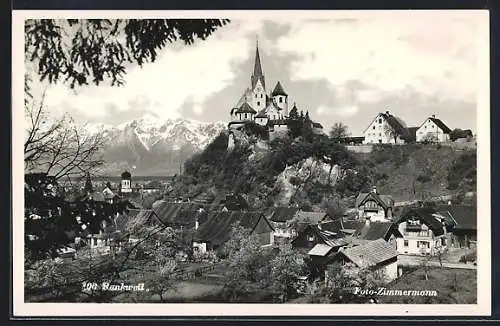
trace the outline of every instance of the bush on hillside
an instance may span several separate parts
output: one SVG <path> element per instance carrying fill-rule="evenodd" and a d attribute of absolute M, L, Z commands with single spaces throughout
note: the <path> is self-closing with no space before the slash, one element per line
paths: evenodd
<path fill-rule="evenodd" d="M 477 168 L 476 155 L 475 151 L 469 153 L 465 153 L 458 157 L 449 168 L 447 177 L 448 183 L 448 189 L 453 190 L 457 189 L 461 184 L 473 189 L 475 188 Z"/>

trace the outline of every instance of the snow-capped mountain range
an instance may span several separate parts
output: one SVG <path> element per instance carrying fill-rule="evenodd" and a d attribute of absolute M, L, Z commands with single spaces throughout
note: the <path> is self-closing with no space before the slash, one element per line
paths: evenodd
<path fill-rule="evenodd" d="M 86 131 L 92 134 L 101 132 L 104 140 L 104 157 L 105 163 L 102 173 L 109 174 L 120 174 L 124 169 L 128 169 L 132 174 L 144 176 L 153 175 L 171 175 L 179 172 L 181 166 L 185 160 L 208 145 L 220 132 L 226 128 L 226 124 L 222 122 L 212 123 L 206 123 L 181 118 L 162 120 L 153 116 L 147 115 L 142 118 L 126 122 L 116 126 L 101 124 L 89 124 L 85 126 Z"/>

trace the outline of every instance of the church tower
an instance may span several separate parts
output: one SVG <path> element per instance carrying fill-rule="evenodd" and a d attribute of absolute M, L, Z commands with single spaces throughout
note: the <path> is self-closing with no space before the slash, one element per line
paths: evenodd
<path fill-rule="evenodd" d="M 283 87 L 279 81 L 278 81 L 274 89 L 271 94 L 272 98 L 275 103 L 282 111 L 282 115 L 286 117 L 288 116 L 288 95 L 283 88 Z"/>
<path fill-rule="evenodd" d="M 251 79 L 252 101 L 252 108 L 258 111 L 263 110 L 266 106 L 266 96 L 265 79 L 263 74 L 262 69 L 260 58 L 258 43 L 257 39 L 256 48 L 255 61 L 254 66 L 254 70 Z"/>

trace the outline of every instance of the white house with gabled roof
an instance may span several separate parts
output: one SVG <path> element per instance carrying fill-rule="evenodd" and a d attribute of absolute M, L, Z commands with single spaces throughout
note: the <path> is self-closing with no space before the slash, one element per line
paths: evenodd
<path fill-rule="evenodd" d="M 388 110 L 384 113 L 379 113 L 364 131 L 364 144 L 404 144 L 408 131 L 405 123 L 399 118 L 393 115 Z"/>
<path fill-rule="evenodd" d="M 433 115 L 427 118 L 416 131 L 416 142 L 423 142 L 428 141 L 441 143 L 450 141 L 450 137 L 451 129 L 439 119 Z"/>

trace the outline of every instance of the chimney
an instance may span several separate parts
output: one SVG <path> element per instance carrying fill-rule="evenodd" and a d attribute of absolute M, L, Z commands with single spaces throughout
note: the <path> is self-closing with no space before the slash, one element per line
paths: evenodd
<path fill-rule="evenodd" d="M 372 189 L 372 193 L 377 194 L 377 191 L 376 186 L 373 186 Z"/>
<path fill-rule="evenodd" d="M 432 114 L 432 118 L 435 118 L 435 114 Z"/>
<path fill-rule="evenodd" d="M 391 113 L 388 111 L 384 112 L 388 115 Z"/>

